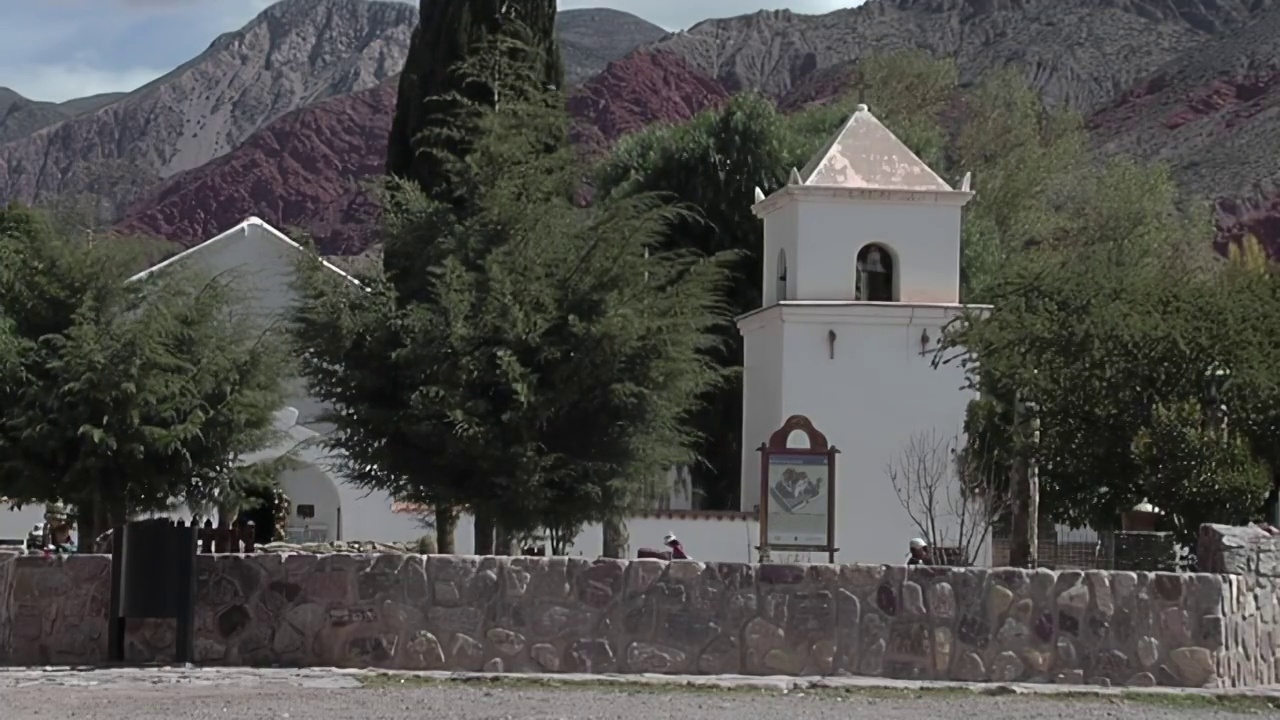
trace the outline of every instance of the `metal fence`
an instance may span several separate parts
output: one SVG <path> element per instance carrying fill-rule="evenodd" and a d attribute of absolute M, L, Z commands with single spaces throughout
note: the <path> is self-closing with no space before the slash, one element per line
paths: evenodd
<path fill-rule="evenodd" d="M 1090 528 L 1072 528 L 1050 525 L 1045 529 L 1043 525 L 1038 539 L 1037 566 L 1050 569 L 1161 571 L 1176 571 L 1185 566 L 1172 534 L 1160 532 L 1138 532 L 1096 531 Z M 1012 540 L 1008 529 L 996 529 L 992 537 L 992 565 L 997 567 L 1009 565 Z"/>

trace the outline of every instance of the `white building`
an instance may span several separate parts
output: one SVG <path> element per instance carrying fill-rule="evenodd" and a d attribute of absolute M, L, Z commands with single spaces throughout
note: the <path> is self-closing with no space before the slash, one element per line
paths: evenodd
<path fill-rule="evenodd" d="M 945 325 L 963 312 L 959 300 L 962 209 L 974 194 L 952 188 L 862 106 L 802 171 L 792 171 L 790 183 L 766 198 L 758 191 L 753 211 L 764 222 L 764 306 L 737 319 L 745 344 L 742 511 L 756 510 L 761 498 L 759 446 L 792 415 L 805 415 L 839 450 L 835 485 L 837 561 L 897 564 L 904 559 L 909 539 L 922 534 L 905 512 L 888 478 L 887 467 L 897 461 L 914 434 L 929 432 L 959 435 L 972 393 L 964 390 L 963 372 L 953 364 L 934 368 L 933 356 Z"/>
<path fill-rule="evenodd" d="M 395 541 L 409 541 L 427 533 L 413 515 L 393 512 L 392 500 L 384 493 L 366 491 L 348 484 L 332 469 L 332 456 L 315 441 L 326 429 L 317 420 L 321 405 L 307 393 L 303 382 L 295 382 L 287 406 L 278 413 L 276 423 L 283 436 L 280 444 L 243 458 L 247 462 L 261 461 L 292 452 L 297 462 L 280 476 L 279 485 L 291 502 L 290 539 L 320 541 L 341 539 Z M 302 248 L 287 236 L 254 216 L 238 225 L 135 276 L 131 281 L 179 265 L 210 276 L 220 275 L 233 281 L 251 317 L 267 321 L 281 319 L 297 299 L 292 284 Z M 35 523 L 42 522 L 43 504 L 16 510 L 0 509 L 0 538 L 23 538 Z M 330 266 L 336 276 L 354 282 L 338 268 Z"/>
<path fill-rule="evenodd" d="M 290 501 L 289 539 L 310 541 L 353 540 L 409 541 L 426 533 L 413 516 L 392 512 L 392 499 L 384 493 L 361 489 L 345 482 L 333 468 L 332 455 L 318 444 L 319 435 L 329 430 L 318 420 L 322 405 L 308 394 L 304 381 L 296 381 L 286 407 L 277 414 L 277 427 L 285 434 L 280 445 L 254 454 L 245 460 L 265 460 L 292 451 L 296 462 L 278 478 L 279 485 Z M 283 320 L 298 299 L 293 287 L 302 250 L 298 244 L 257 217 L 250 217 L 239 225 L 140 274 L 137 278 L 178 265 L 195 268 L 198 272 L 229 277 L 252 314 L 266 322 Z M 328 265 L 338 279 L 356 282 L 335 266 Z"/>

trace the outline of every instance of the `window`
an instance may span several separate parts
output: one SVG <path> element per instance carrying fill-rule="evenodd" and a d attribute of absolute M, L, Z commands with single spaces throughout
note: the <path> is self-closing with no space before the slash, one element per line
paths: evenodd
<path fill-rule="evenodd" d="M 315 506 L 311 504 L 302 504 L 297 506 L 296 510 L 296 514 L 299 518 L 308 519 L 313 519 L 315 516 Z"/>
<path fill-rule="evenodd" d="M 776 290 L 775 289 L 776 301 L 781 302 L 787 300 L 787 263 L 785 249 L 779 250 L 777 265 Z"/>
<path fill-rule="evenodd" d="M 874 243 L 865 246 L 859 251 L 856 262 L 855 287 L 855 300 L 875 302 L 891 302 L 896 300 L 896 281 L 893 256 L 886 247 Z"/>

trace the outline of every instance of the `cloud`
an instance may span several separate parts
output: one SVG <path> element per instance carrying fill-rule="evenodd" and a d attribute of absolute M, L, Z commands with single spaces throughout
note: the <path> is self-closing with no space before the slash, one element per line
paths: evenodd
<path fill-rule="evenodd" d="M 20 94 L 31 99 L 56 102 L 108 92 L 120 92 L 133 90 L 168 72 L 171 68 L 157 68 L 137 67 L 110 69 L 82 64 L 45 64 L 22 66 L 0 66 L 0 84 L 9 87 Z"/>

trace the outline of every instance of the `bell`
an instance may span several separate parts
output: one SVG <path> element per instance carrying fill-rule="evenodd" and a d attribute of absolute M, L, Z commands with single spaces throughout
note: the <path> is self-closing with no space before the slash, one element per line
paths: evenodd
<path fill-rule="evenodd" d="M 876 248 L 872 248 L 867 253 L 864 262 L 860 264 L 859 269 L 864 272 L 871 273 L 885 273 L 886 271 L 882 263 L 880 251 Z"/>

